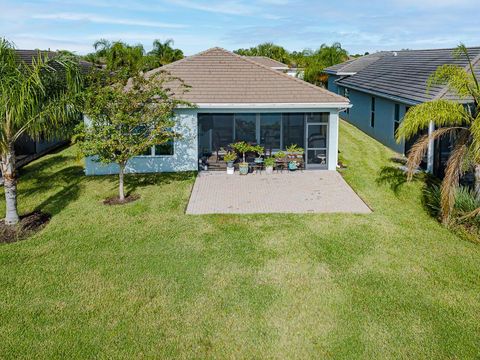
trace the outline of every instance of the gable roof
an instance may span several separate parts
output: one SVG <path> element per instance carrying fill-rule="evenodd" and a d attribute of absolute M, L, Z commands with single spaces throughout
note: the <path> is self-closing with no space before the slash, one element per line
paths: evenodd
<path fill-rule="evenodd" d="M 342 63 L 331 66 L 324 69 L 325 73 L 336 75 L 353 75 L 358 72 L 362 70 L 371 64 L 375 63 L 378 60 L 390 53 L 383 51 L 372 54 L 366 55 L 356 58 L 348 60 Z"/>
<path fill-rule="evenodd" d="M 409 50 L 394 52 L 389 52 L 376 61 L 351 76 L 347 76 L 336 81 L 337 85 L 358 90 L 380 96 L 388 97 L 412 105 L 440 98 L 469 103 L 470 99 L 461 99 L 449 92 L 445 86 L 432 86 L 427 93 L 427 83 L 430 76 L 439 66 L 447 64 L 466 67 L 468 63 L 466 57 L 456 58 L 453 54 L 454 49 L 434 49 L 430 50 Z M 469 56 L 474 63 L 476 73 L 480 74 L 480 47 L 468 48 Z"/>
<path fill-rule="evenodd" d="M 249 59 L 220 48 L 213 48 L 200 53 L 147 72 L 146 76 L 157 72 L 164 71 L 182 80 L 191 87 L 185 94 L 177 93 L 177 98 L 200 105 L 207 104 L 233 105 L 238 104 L 257 106 L 261 104 L 277 104 L 312 105 L 312 107 L 331 107 L 338 108 L 348 106 L 348 99 L 324 89 L 282 73 Z M 174 93 L 179 81 L 168 84 Z"/>
<path fill-rule="evenodd" d="M 254 61 L 265 66 L 276 69 L 289 69 L 289 66 L 279 61 L 270 58 L 265 56 L 242 56 L 246 58 Z"/>

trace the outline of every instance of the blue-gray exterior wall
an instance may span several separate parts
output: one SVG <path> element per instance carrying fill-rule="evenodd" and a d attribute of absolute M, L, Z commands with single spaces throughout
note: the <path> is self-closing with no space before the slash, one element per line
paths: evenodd
<path fill-rule="evenodd" d="M 336 94 L 339 94 L 339 90 L 337 84 L 334 82 L 341 77 L 338 76 L 336 75 L 330 75 L 329 73 L 328 78 L 327 89 L 332 92 Z"/>
<path fill-rule="evenodd" d="M 174 154 L 163 156 L 139 156 L 132 158 L 127 164 L 126 173 L 145 173 L 168 172 L 194 171 L 198 169 L 197 144 L 197 110 L 193 109 L 182 109 L 177 112 L 175 130 L 181 134 L 181 138 L 175 139 L 174 144 Z M 94 156 L 85 158 L 85 171 L 86 175 L 99 175 L 118 174 L 119 168 L 117 164 L 103 164 L 94 160 Z"/>
<path fill-rule="evenodd" d="M 399 104 L 400 108 L 400 123 L 406 112 L 406 108 L 408 105 L 385 98 L 375 96 L 375 122 L 374 127 L 370 127 L 371 113 L 371 101 L 373 95 L 355 90 L 349 88 L 348 93 L 350 101 L 353 106 L 346 112 L 341 113 L 341 117 L 380 142 L 393 150 L 402 154 L 404 153 L 405 146 L 403 142 L 397 143 L 394 136 L 394 120 L 395 104 Z M 343 88 L 339 85 L 338 90 L 343 93 Z"/>

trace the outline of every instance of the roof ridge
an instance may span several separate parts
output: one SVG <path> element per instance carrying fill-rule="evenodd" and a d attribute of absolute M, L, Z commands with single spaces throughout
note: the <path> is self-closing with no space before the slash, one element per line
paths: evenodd
<path fill-rule="evenodd" d="M 238 57 L 240 59 L 248 62 L 256 66 L 267 70 L 279 76 L 290 79 L 290 80 L 298 82 L 298 83 L 316 90 L 324 94 L 344 100 L 348 101 L 349 100 L 339 95 L 329 91 L 325 89 L 302 80 L 283 73 L 273 69 L 269 67 L 242 56 L 221 48 L 217 48 L 222 50 L 232 56 Z"/>
<path fill-rule="evenodd" d="M 439 92 L 432 100 L 437 100 L 441 99 L 448 93 L 449 89 L 448 85 L 444 85 L 443 88 Z M 480 60 L 480 54 L 479 54 L 471 60 L 472 66 L 474 68 Z M 470 67 L 470 65 L 467 61 L 467 64 L 462 68 L 466 71 L 468 71 Z"/>

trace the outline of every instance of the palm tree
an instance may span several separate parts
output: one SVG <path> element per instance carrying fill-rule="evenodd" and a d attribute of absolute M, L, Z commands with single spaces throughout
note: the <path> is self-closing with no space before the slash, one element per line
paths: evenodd
<path fill-rule="evenodd" d="M 78 119 L 74 98 L 81 86 L 81 77 L 77 62 L 70 57 L 63 55 L 51 58 L 41 52 L 28 64 L 19 60 L 15 50 L 13 44 L 4 39 L 0 39 L 0 166 L 4 180 L 6 207 L 5 224 L 12 225 L 18 223 L 19 219 L 17 208 L 17 175 L 15 167 L 15 152 L 14 147 L 15 141 L 25 134 L 36 139 L 43 137 L 47 139 L 52 139 L 60 135 L 74 119 Z"/>
<path fill-rule="evenodd" d="M 340 43 L 336 42 L 329 46 L 323 43 L 317 51 L 315 55 L 319 58 L 320 62 L 326 67 L 328 67 L 348 60 L 348 52 L 342 48 Z"/>
<path fill-rule="evenodd" d="M 163 65 L 182 59 L 184 56 L 182 50 L 173 48 L 174 43 L 173 39 L 168 39 L 163 42 L 157 39 L 153 41 L 153 47 L 149 54 L 154 56 L 158 58 L 162 66 Z"/>
<path fill-rule="evenodd" d="M 441 216 L 444 223 L 449 223 L 454 204 L 460 179 L 467 171 L 474 170 L 475 176 L 475 189 L 478 198 L 480 196 L 480 85 L 471 59 L 465 45 L 461 45 L 453 52 L 456 57 L 465 57 L 468 64 L 466 68 L 453 65 L 442 65 L 431 76 L 429 80 L 429 87 L 436 85 L 442 85 L 449 91 L 465 101 L 459 102 L 442 99 L 437 99 L 412 107 L 407 113 L 396 135 L 398 142 L 410 139 L 417 135 L 420 131 L 428 129 L 431 122 L 435 125 L 436 130 L 419 138 L 410 150 L 407 163 L 408 179 L 410 180 L 427 152 L 430 142 L 448 135 L 455 139 L 453 148 L 446 165 L 445 175 L 441 187 Z M 480 215 L 480 209 L 477 209 L 471 216 Z"/>

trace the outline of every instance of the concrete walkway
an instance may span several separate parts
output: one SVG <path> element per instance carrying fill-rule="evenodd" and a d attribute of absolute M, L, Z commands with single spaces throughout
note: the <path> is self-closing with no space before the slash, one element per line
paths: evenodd
<path fill-rule="evenodd" d="M 223 172 L 200 172 L 195 182 L 187 209 L 187 214 L 270 213 L 370 213 L 371 211 L 368 207 L 336 171 L 316 170 L 276 173 L 268 175 L 264 172 L 257 174 L 249 174 L 241 177 L 236 171 L 235 175 L 228 175 Z"/>

